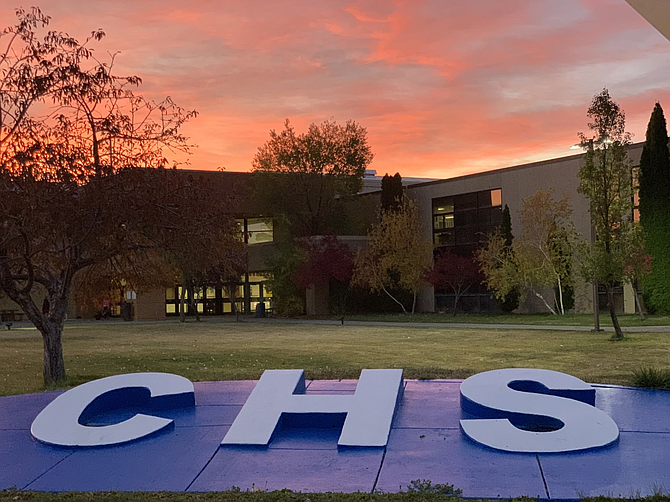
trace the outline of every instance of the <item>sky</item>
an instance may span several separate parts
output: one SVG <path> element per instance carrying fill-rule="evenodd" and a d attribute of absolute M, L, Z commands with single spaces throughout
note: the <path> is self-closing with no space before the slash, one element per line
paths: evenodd
<path fill-rule="evenodd" d="M 366 128 L 375 158 L 369 167 L 379 174 L 400 172 L 403 177 L 445 178 L 574 154 L 568 147 L 578 142 L 577 133 L 587 129 L 586 111 L 592 98 L 605 87 L 626 112 L 628 129 L 641 142 L 655 102 L 659 101 L 670 114 L 670 43 L 623 0 L 326 0 L 132 0 L 40 0 L 39 7 L 52 18 L 51 27 L 81 39 L 99 27 L 108 35 L 94 46 L 98 58 L 116 52 L 117 74 L 139 75 L 144 82 L 137 92 L 156 101 L 168 95 L 183 108 L 197 110 L 200 114 L 182 130 L 197 147 L 189 159 L 191 169 L 248 171 L 257 149 L 269 139 L 269 130 L 281 130 L 287 117 L 300 133 L 311 123 L 332 119 L 342 124 L 351 118 Z M 13 7 L 2 1 L 0 27 L 14 23 Z"/>

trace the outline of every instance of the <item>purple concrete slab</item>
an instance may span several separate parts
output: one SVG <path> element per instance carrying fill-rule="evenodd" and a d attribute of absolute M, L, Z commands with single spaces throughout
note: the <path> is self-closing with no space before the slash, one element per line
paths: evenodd
<path fill-rule="evenodd" d="M 621 432 L 619 444 L 603 449 L 595 450 L 591 452 L 556 455 L 539 455 L 551 498 L 576 498 L 601 495 L 626 498 L 651 495 L 661 490 L 665 493 L 670 492 L 670 433 L 651 433 Z"/>
<path fill-rule="evenodd" d="M 670 432 L 670 391 L 628 388 L 622 387 L 598 387 L 596 391 L 596 406 L 612 417 L 622 431 L 651 432 Z"/>
<path fill-rule="evenodd" d="M 32 490 L 47 491 L 161 491 L 184 491 L 217 451 L 228 427 L 182 427 L 131 444 L 108 448 L 78 449 L 53 468 L 25 488 Z"/>
<path fill-rule="evenodd" d="M 220 406 L 214 405 L 200 405 L 191 410 L 176 410 L 171 412 L 157 413 L 153 414 L 173 419 L 177 428 L 184 427 L 230 426 L 241 409 L 242 405 L 224 405 Z"/>
<path fill-rule="evenodd" d="M 448 384 L 455 385 L 459 387 L 463 380 L 457 379 L 434 379 L 430 380 L 405 380 L 405 388 L 411 390 L 420 390 L 429 387 L 433 384 Z"/>
<path fill-rule="evenodd" d="M 195 397 L 196 405 L 206 405 L 210 404 L 217 405 L 243 405 L 253 390 L 257 382 L 248 380 L 242 380 L 238 381 L 199 382 L 194 382 Z"/>
<path fill-rule="evenodd" d="M 0 489 L 11 487 L 56 491 L 71 490 L 184 490 L 197 478 L 190 489 L 199 491 L 234 487 L 270 489 L 287 488 L 304 491 L 370 491 L 382 461 L 382 449 L 337 449 L 340 427 L 323 429 L 280 427 L 267 449 L 220 447 L 220 442 L 257 382 L 253 381 L 196 383 L 196 408 L 166 411 L 159 414 L 175 420 L 175 429 L 122 447 L 79 450 L 59 449 L 40 444 L 30 437 L 29 428 L 35 416 L 62 391 L 20 396 L 0 397 Z M 523 495 L 546 497 L 536 456 L 503 453 L 480 446 L 464 437 L 458 428 L 461 415 L 459 397 L 460 380 L 406 381 L 404 396 L 395 418 L 377 489 L 391 492 L 403 489 L 414 479 L 429 479 L 434 483 L 452 483 L 470 497 L 507 497 Z M 628 496 L 670 489 L 668 452 L 670 448 L 670 392 L 597 385 L 596 405 L 612 416 L 622 430 L 620 443 L 609 448 L 581 454 L 543 455 L 541 459 L 551 498 L 574 498 L 580 495 L 610 494 Z M 357 380 L 309 382 L 307 393 L 350 394 L 356 389 Z M 122 410 L 99 418 L 109 423 L 126 418 L 137 410 Z M 284 424 L 305 427 L 300 421 Z"/>
<path fill-rule="evenodd" d="M 475 498 L 509 498 L 523 496 L 546 498 L 546 493 L 537 460 L 535 455 L 504 453 L 482 447 L 466 439 L 458 429 L 393 429 L 391 435 L 376 489 L 388 492 L 405 491 L 412 480 L 428 479 L 434 484 L 452 484 L 463 491 L 463 496 Z"/>
<path fill-rule="evenodd" d="M 24 489 L 27 485 L 72 454 L 72 450 L 54 449 L 41 444 L 35 441 L 27 430 L 22 431 L 14 430 L 0 430 L 0 490 L 11 488 Z"/>
<path fill-rule="evenodd" d="M 307 382 L 306 390 L 307 392 L 326 391 L 355 391 L 358 384 L 358 380 L 311 380 Z"/>
<path fill-rule="evenodd" d="M 86 425 L 93 426 L 110 425 L 127 420 L 139 413 L 171 419 L 174 421 L 174 427 L 191 427 L 231 425 L 238 414 L 242 406 L 238 405 L 224 405 L 220 406 L 212 405 L 199 405 L 201 406 L 163 410 L 154 410 L 142 408 L 130 408 L 112 411 L 95 416 L 87 421 Z"/>
<path fill-rule="evenodd" d="M 25 395 L 0 396 L 0 430 L 24 430 L 29 429 L 35 417 L 54 399 L 65 391 L 51 391 L 47 392 Z"/>
<path fill-rule="evenodd" d="M 272 449 L 314 450 L 338 450 L 338 440 L 341 433 L 341 427 L 336 428 L 322 429 L 292 428 L 279 428 L 275 433 L 268 447 Z"/>
<path fill-rule="evenodd" d="M 197 492 L 226 490 L 236 487 L 246 490 L 256 489 L 275 490 L 286 488 L 294 491 L 311 492 L 337 491 L 342 492 L 371 492 L 384 454 L 382 449 L 298 450 L 270 449 L 253 449 L 222 447 L 214 458 L 188 490 Z"/>
<path fill-rule="evenodd" d="M 459 428 L 459 421 L 463 416 L 460 407 L 460 382 L 407 381 L 403 397 L 397 411 L 393 424 L 394 428 Z"/>

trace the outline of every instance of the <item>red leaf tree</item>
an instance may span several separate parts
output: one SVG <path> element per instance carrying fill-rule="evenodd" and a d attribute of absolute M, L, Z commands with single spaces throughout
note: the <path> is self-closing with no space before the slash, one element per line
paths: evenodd
<path fill-rule="evenodd" d="M 440 289 L 450 289 L 455 295 L 454 301 L 453 314 L 455 317 L 459 299 L 473 286 L 482 282 L 482 276 L 478 263 L 472 258 L 462 256 L 454 254 L 447 250 L 440 253 L 435 260 L 433 267 L 427 274 L 426 279 L 433 286 Z"/>
<path fill-rule="evenodd" d="M 353 256 L 347 245 L 341 242 L 334 235 L 327 235 L 303 240 L 300 245 L 305 252 L 306 258 L 295 270 L 292 277 L 295 284 L 299 287 L 304 289 L 313 284 L 326 284 L 333 280 L 343 282 L 351 278 L 353 270 Z"/>

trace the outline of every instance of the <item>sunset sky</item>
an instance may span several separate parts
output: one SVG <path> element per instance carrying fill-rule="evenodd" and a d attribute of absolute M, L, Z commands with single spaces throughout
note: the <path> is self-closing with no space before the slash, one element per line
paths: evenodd
<path fill-rule="evenodd" d="M 192 168 L 213 170 L 223 166 L 228 171 L 248 171 L 257 148 L 267 140 L 269 129 L 281 129 L 287 117 L 300 132 L 311 122 L 355 120 L 366 128 L 375 157 L 370 167 L 380 174 L 400 172 L 404 176 L 443 178 L 572 154 L 568 146 L 577 142 L 577 132 L 586 130 L 586 110 L 592 97 L 605 87 L 626 112 L 628 129 L 641 142 L 654 104 L 658 100 L 670 113 L 670 43 L 623 0 L 488 0 L 378 1 L 152 0 L 40 0 L 39 5 L 52 19 L 51 27 L 82 39 L 93 29 L 103 28 L 108 36 L 95 46 L 98 56 L 117 51 L 117 73 L 142 76 L 141 94 L 156 99 L 169 95 L 183 108 L 199 110 L 200 115 L 183 130 L 198 147 L 190 158 Z M 13 7 L 4 1 L 0 13 L 2 27 L 14 23 Z"/>

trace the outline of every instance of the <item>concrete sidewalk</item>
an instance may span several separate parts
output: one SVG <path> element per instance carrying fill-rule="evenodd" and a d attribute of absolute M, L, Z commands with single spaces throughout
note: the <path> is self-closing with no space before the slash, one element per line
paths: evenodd
<path fill-rule="evenodd" d="M 348 320 L 344 318 L 344 325 L 398 327 L 420 327 L 443 328 L 451 328 L 509 330 L 579 331 L 592 332 L 593 326 L 538 325 L 526 324 L 499 324 L 477 323 L 456 323 L 404 322 L 382 321 L 364 321 Z M 337 320 L 299 319 L 267 318 L 244 317 L 241 322 L 269 323 L 331 325 L 341 325 L 343 321 Z M 635 327 L 622 327 L 623 332 L 670 332 L 670 326 L 637 326 Z M 605 332 L 614 332 L 612 327 L 601 327 Z"/>
<path fill-rule="evenodd" d="M 376 326 L 406 328 L 426 327 L 439 328 L 510 330 L 570 331 L 593 332 L 593 326 L 545 325 L 521 324 L 457 323 L 443 322 L 445 323 L 425 322 L 363 321 L 348 320 L 344 317 L 344 325 L 353 326 Z M 301 324 L 324 325 L 342 325 L 342 321 L 335 319 L 326 320 L 322 319 L 301 319 L 272 317 L 258 318 L 251 316 L 241 316 L 239 322 L 248 323 L 271 324 Z M 104 320 L 82 319 L 75 319 L 66 321 L 66 325 L 81 325 L 128 324 L 164 322 L 178 322 L 177 317 L 158 321 L 134 321 L 126 322 L 121 319 L 112 318 Z M 622 327 L 624 333 L 660 332 L 670 332 L 670 326 L 644 326 Z M 208 323 L 236 323 L 235 316 L 203 316 L 202 321 Z M 12 323 L 11 330 L 33 327 L 32 323 L 25 321 Z M 602 327 L 604 332 L 614 332 L 613 327 Z M 6 333 L 6 323 L 0 326 L 0 333 Z M 186 322 L 195 322 L 193 318 L 189 317 Z"/>

